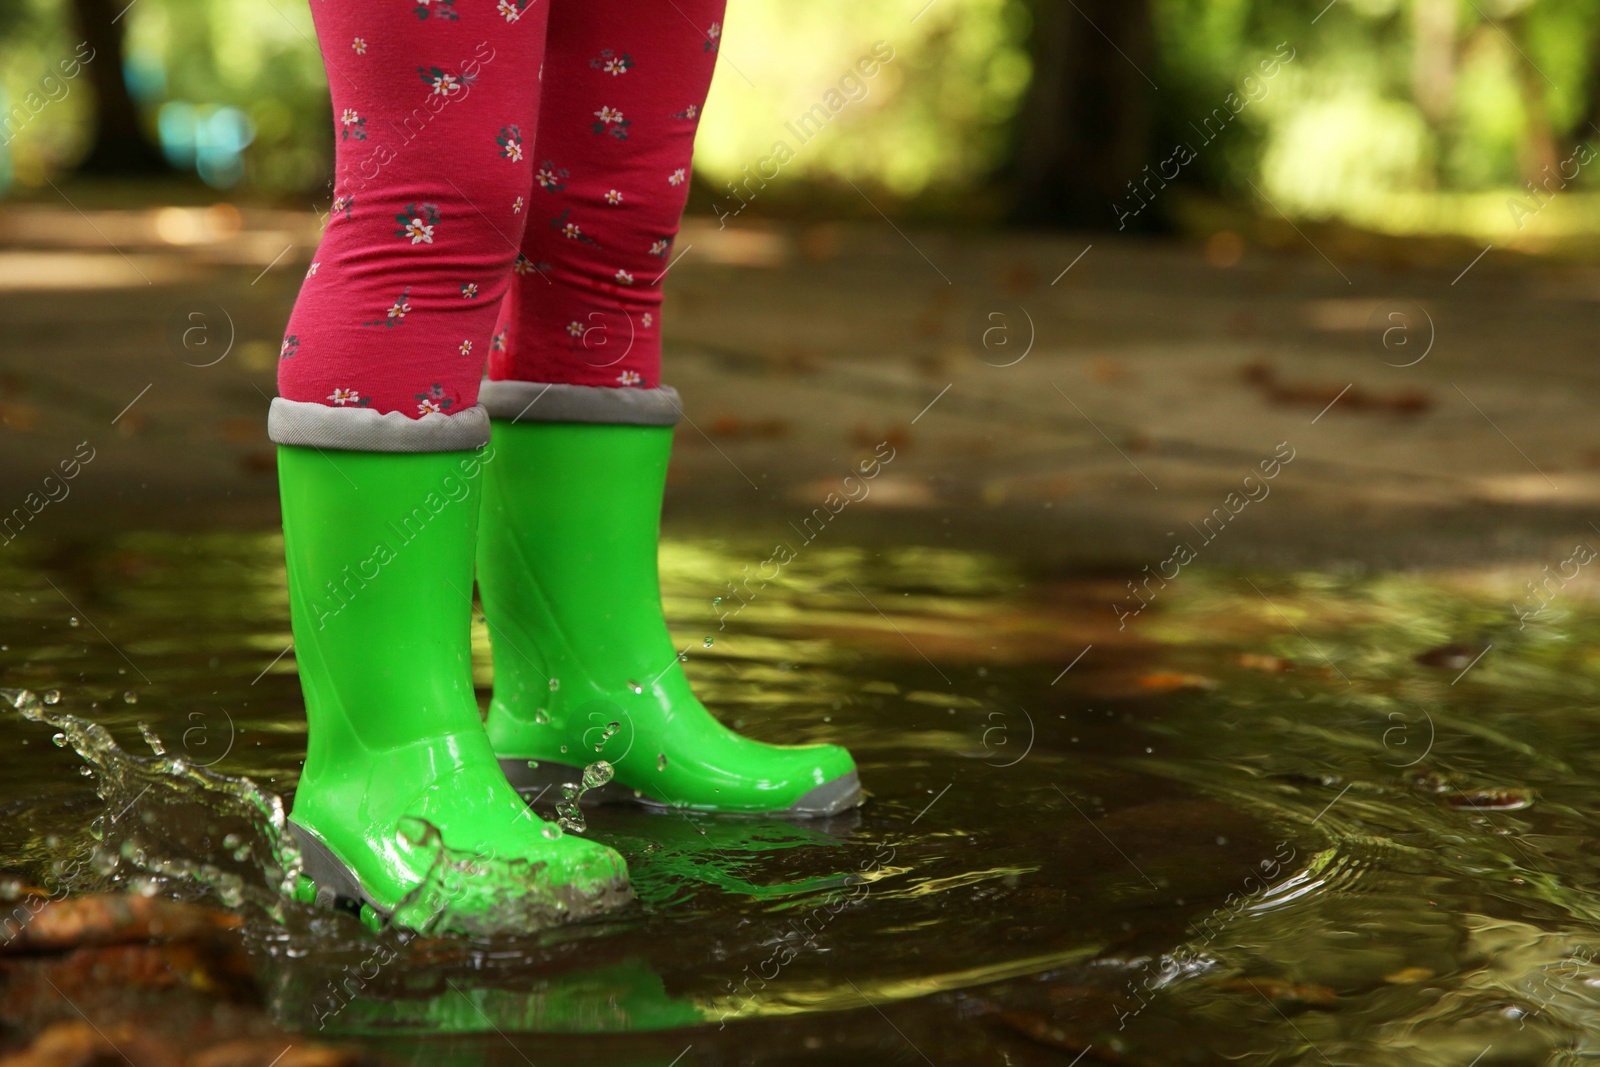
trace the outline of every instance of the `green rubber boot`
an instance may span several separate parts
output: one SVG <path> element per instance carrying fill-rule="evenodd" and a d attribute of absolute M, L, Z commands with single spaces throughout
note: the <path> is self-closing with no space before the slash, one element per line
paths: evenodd
<path fill-rule="evenodd" d="M 477 576 L 494 652 L 495 683 L 487 730 L 509 781 L 530 799 L 557 784 L 576 781 L 583 765 L 604 759 L 616 776 L 596 799 L 627 799 L 710 812 L 832 815 L 861 803 L 855 764 L 847 751 L 834 745 L 778 746 L 743 738 L 718 722 L 693 695 L 663 618 L 657 566 L 659 521 L 672 435 L 672 426 L 573 421 L 513 422 L 498 418 L 492 422 L 493 461 L 485 463 L 484 514 Z M 592 391 L 636 395 L 632 389 Z"/>
<path fill-rule="evenodd" d="M 469 452 L 357 452 L 280 445 L 278 458 L 293 636 L 307 709 L 308 748 L 289 823 L 305 862 L 301 898 L 358 911 L 371 923 L 387 919 L 415 929 L 478 933 L 528 930 L 606 910 L 631 898 L 624 861 L 614 850 L 564 833 L 534 816 L 502 775 L 480 718 L 471 678 L 470 595 L 482 456 Z"/>

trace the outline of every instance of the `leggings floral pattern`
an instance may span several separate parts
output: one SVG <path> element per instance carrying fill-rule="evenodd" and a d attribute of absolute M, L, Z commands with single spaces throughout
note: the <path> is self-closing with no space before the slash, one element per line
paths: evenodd
<path fill-rule="evenodd" d="M 332 211 L 297 300 L 280 350 L 279 393 L 289 400 L 408 414 L 454 413 L 474 405 L 486 361 L 491 379 L 652 389 L 659 384 L 661 290 L 687 194 L 694 134 L 715 65 L 725 0 L 415 0 L 385 7 L 356 0 L 310 0 L 330 85 L 337 136 Z"/>

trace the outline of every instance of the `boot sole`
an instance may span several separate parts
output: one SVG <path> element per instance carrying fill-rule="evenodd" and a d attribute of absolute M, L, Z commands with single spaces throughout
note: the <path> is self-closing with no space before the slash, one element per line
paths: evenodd
<path fill-rule="evenodd" d="M 369 908 L 387 924 L 392 912 L 378 904 L 362 887 L 354 871 L 336 856 L 319 837 L 289 819 L 286 825 L 300 852 L 302 859 L 302 874 L 315 885 L 314 906 L 325 909 L 345 911 L 359 917 L 362 907 Z"/>
<path fill-rule="evenodd" d="M 561 786 L 581 784 L 582 768 L 549 761 L 537 761 L 536 766 L 529 768 L 529 760 L 502 758 L 499 764 L 509 783 L 530 805 L 546 796 L 559 797 Z M 740 812 L 723 814 L 784 815 L 808 818 L 835 816 L 860 805 L 863 799 L 857 772 L 853 771 L 812 788 L 787 808 L 766 812 Z M 685 805 L 672 804 L 613 781 L 599 788 L 586 790 L 580 802 L 586 806 L 618 803 L 639 805 L 658 811 L 681 810 Z"/>
<path fill-rule="evenodd" d="M 325 909 L 345 911 L 376 929 L 392 922 L 392 910 L 377 903 L 362 886 L 357 874 L 311 831 L 295 823 L 291 818 L 285 822 L 302 856 L 302 873 L 315 887 L 314 906 Z M 566 897 L 568 906 L 575 915 L 611 910 L 610 906 L 600 902 L 609 896 L 616 905 L 633 899 L 632 887 L 627 878 L 615 878 L 606 889 L 585 895 L 567 887 L 556 887 L 557 894 Z"/>

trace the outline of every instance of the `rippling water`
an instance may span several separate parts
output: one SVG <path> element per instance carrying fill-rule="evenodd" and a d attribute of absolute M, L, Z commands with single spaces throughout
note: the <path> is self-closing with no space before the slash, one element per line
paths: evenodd
<path fill-rule="evenodd" d="M 0 685 L 58 696 L 0 717 L 0 867 L 43 884 L 211 899 L 240 911 L 261 1001 L 281 1023 L 398 1054 L 464 1063 L 634 1063 L 782 1061 L 1037 1063 L 1308 1062 L 1460 1065 L 1584 1061 L 1600 1053 L 1600 907 L 1592 842 L 1600 615 L 1575 597 L 1564 614 L 1516 629 L 1507 577 L 1481 573 L 1440 579 L 1195 571 L 1123 631 L 1110 607 L 1118 582 L 1046 573 L 965 551 L 812 546 L 720 629 L 714 595 L 769 552 L 756 543 L 668 540 L 662 555 L 670 620 L 702 697 L 720 714 L 763 739 L 842 742 L 856 752 L 870 800 L 860 812 L 818 824 L 592 809 L 588 832 L 628 857 L 640 902 L 608 920 L 518 939 L 473 942 L 370 933 L 352 919 L 287 902 L 279 889 L 298 861 L 283 838 L 278 796 L 292 791 L 305 740 L 276 536 L 150 534 L 29 557 L 20 543 L 0 563 Z M 479 696 L 490 686 L 487 638 L 475 632 Z"/>

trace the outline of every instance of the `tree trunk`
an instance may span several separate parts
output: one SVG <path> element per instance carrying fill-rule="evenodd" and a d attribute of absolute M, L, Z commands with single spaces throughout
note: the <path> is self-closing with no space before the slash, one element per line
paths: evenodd
<path fill-rule="evenodd" d="M 1033 21 L 1031 44 L 1033 75 L 1017 124 L 1008 175 L 1013 193 L 1012 219 L 1025 224 L 1096 229 L 1119 229 L 1115 203 L 1129 198 L 1128 185 L 1152 159 L 1150 153 L 1155 87 L 1153 35 L 1148 0 L 1029 0 Z M 1156 221 L 1156 212 L 1141 212 L 1131 223 L 1146 230 Z"/>
<path fill-rule="evenodd" d="M 123 24 L 119 16 L 126 11 L 126 0 L 71 0 L 79 32 L 92 50 L 93 59 L 84 65 L 96 97 L 90 151 L 77 167 L 80 173 L 104 175 L 163 174 L 171 170 L 161 152 L 144 131 L 138 110 L 126 86 L 123 62 Z"/>

